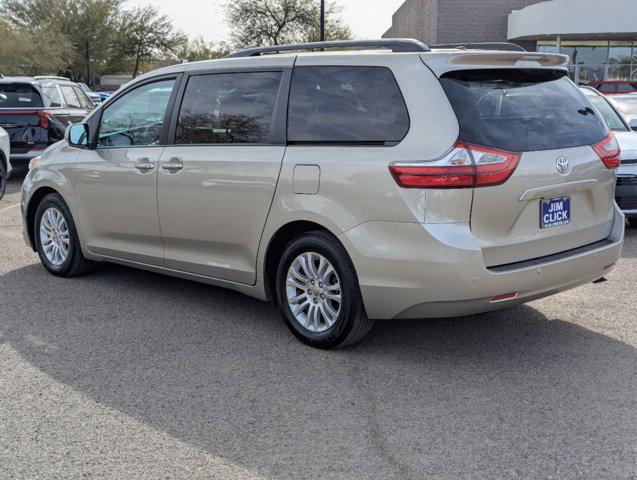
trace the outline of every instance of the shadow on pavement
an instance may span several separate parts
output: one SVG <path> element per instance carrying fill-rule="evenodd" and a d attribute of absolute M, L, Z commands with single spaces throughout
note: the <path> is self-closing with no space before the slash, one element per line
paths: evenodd
<path fill-rule="evenodd" d="M 0 285 L 9 299 L 1 314 L 4 336 L 0 338 L 46 374 L 97 401 L 171 435 L 271 478 L 562 478 L 628 478 L 634 467 L 633 457 L 636 351 L 629 345 L 560 320 L 551 321 L 528 305 L 491 314 L 448 320 L 378 322 L 368 339 L 357 348 L 334 352 L 315 351 L 296 342 L 270 306 L 230 291 L 106 264 L 87 277 L 71 280 L 54 279 L 39 266 L 28 266 L 0 276 Z M 38 294 L 26 304 L 17 300 L 20 292 L 38 285 Z"/>

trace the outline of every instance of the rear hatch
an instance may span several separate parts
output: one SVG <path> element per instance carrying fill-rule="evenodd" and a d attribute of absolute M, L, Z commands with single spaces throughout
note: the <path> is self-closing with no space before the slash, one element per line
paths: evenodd
<path fill-rule="evenodd" d="M 45 105 L 40 92 L 32 85 L 28 83 L 0 83 L 0 127 L 6 130 L 10 137 L 12 154 L 18 154 L 28 152 L 35 147 L 46 146 L 48 139 L 47 131 L 48 127 L 48 112 L 44 109 Z"/>
<path fill-rule="evenodd" d="M 518 163 L 510 177 L 500 184 L 474 188 L 471 216 L 471 230 L 482 248 L 486 266 L 500 266 L 558 253 L 597 242 L 609 236 L 614 216 L 613 201 L 618 153 L 615 140 L 603 119 L 561 69 L 518 68 L 468 69 L 447 71 L 441 75 L 440 81 L 455 112 L 460 126 L 459 140 L 481 152 L 487 151 L 511 153 Z M 480 162 L 474 154 L 476 165 Z"/>

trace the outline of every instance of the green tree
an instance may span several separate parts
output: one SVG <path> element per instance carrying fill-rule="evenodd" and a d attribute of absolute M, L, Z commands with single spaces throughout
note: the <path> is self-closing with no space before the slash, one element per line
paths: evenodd
<path fill-rule="evenodd" d="M 121 12 L 115 43 L 115 50 L 120 59 L 129 59 L 131 66 L 131 72 L 134 78 L 140 73 L 142 62 L 149 61 L 158 56 L 170 56 L 174 58 L 187 42 L 187 37 L 181 33 L 175 31 L 172 23 L 166 15 L 159 15 L 157 10 L 152 5 Z"/>
<path fill-rule="evenodd" d="M 7 75 L 37 75 L 43 72 L 52 73 L 61 73 L 68 63 L 69 52 L 72 48 L 66 41 L 64 37 L 59 36 L 53 40 L 50 33 L 39 30 L 29 30 L 11 24 L 0 16 L 0 73 Z"/>
<path fill-rule="evenodd" d="M 119 13 L 123 4 L 123 0 L 0 0 L 0 12 L 15 26 L 29 32 L 39 32 L 40 37 L 48 44 L 59 42 L 66 45 L 67 49 L 63 59 L 66 64 L 57 73 L 63 73 L 74 79 L 83 79 L 88 83 L 92 83 L 90 72 L 92 66 L 100 70 L 110 63 L 112 53 L 112 43 L 116 30 Z M 44 69 L 45 65 L 36 65 L 41 68 L 40 73 L 54 73 Z"/>
<path fill-rule="evenodd" d="M 226 19 L 232 30 L 231 36 L 233 44 L 238 48 L 242 48 L 266 45 L 277 45 L 287 43 L 297 43 L 318 40 L 320 24 L 319 0 L 312 1 L 304 0 L 234 0 L 226 4 Z M 351 32 L 340 17 L 342 9 L 333 2 L 328 2 L 326 9 L 326 37 L 330 39 L 344 39 L 351 38 Z"/>
<path fill-rule="evenodd" d="M 202 37 L 197 37 L 183 45 L 181 49 L 178 53 L 178 58 L 184 61 L 190 62 L 214 59 L 221 58 L 229 54 L 231 50 L 229 46 L 224 43 L 206 42 Z"/>

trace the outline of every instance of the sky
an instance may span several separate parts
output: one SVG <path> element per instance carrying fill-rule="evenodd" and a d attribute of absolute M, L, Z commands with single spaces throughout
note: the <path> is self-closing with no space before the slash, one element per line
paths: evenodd
<path fill-rule="evenodd" d="M 215 41 L 228 40 L 229 32 L 225 24 L 222 6 L 227 0 L 128 0 L 127 5 L 132 6 L 151 4 L 158 8 L 162 14 L 169 16 L 173 21 L 175 27 L 193 38 L 199 36 L 208 41 Z M 391 16 L 404 0 L 339 0 L 338 2 L 344 9 L 342 16 L 346 22 L 351 28 L 355 37 L 361 39 L 379 38 L 391 25 Z"/>

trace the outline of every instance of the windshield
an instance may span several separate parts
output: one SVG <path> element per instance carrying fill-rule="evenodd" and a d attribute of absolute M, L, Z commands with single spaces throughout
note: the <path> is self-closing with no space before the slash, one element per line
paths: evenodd
<path fill-rule="evenodd" d="M 441 83 L 452 105 L 460 125 L 460 140 L 516 152 L 569 148 L 595 144 L 607 136 L 609 132 L 606 123 L 574 84 L 560 71 L 532 69 L 486 69 L 449 72 L 442 77 Z"/>
<path fill-rule="evenodd" d="M 0 108 L 41 108 L 44 106 L 40 95 L 36 89 L 30 84 L 0 84 Z"/>
<path fill-rule="evenodd" d="M 592 95 L 586 95 L 589 101 L 598 109 L 605 119 L 608 125 L 612 131 L 620 131 L 622 132 L 629 131 L 619 116 L 606 99 L 596 94 Z"/>

